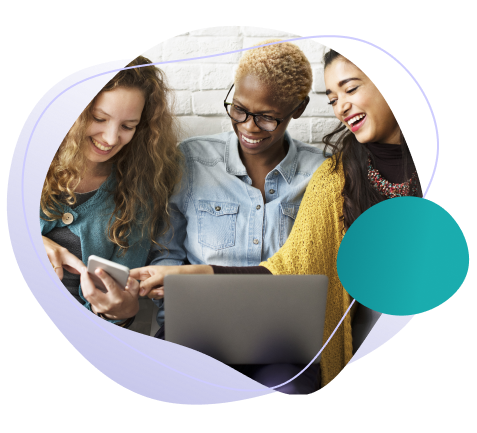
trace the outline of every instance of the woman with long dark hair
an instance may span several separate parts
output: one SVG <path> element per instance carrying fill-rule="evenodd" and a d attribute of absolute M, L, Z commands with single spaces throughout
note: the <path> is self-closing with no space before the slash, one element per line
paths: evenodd
<path fill-rule="evenodd" d="M 257 267 L 233 268 L 215 266 L 147 267 L 135 270 L 130 274 L 141 280 L 141 294 L 163 285 L 164 276 L 179 273 L 212 274 L 234 273 L 291 274 L 319 274 L 329 276 L 329 285 L 323 342 L 327 340 L 349 307 L 351 300 L 338 279 L 336 263 L 340 243 L 346 231 L 361 214 L 373 205 L 390 198 L 409 195 L 422 196 L 419 180 L 408 148 L 394 115 L 380 92 L 368 77 L 355 65 L 335 51 L 330 51 L 324 55 L 324 73 L 329 103 L 341 125 L 325 137 L 325 152 L 330 149 L 332 154 L 316 171 L 306 190 L 295 224 L 286 243 L 277 253 Z M 322 353 L 321 362 L 321 386 L 326 385 L 342 370 L 352 356 L 351 314 L 348 314 Z M 304 374 L 279 390 L 288 393 L 312 393 L 318 387 L 309 374 Z M 275 370 L 269 377 L 263 370 L 252 376 L 265 385 L 274 386 L 281 383 Z M 301 370 L 302 366 L 296 366 L 295 370 L 288 369 L 288 379 Z"/>

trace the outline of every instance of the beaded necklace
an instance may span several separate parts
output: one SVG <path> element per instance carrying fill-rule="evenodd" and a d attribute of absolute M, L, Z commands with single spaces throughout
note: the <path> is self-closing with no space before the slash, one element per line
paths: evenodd
<path fill-rule="evenodd" d="M 411 177 L 408 181 L 399 184 L 397 183 L 392 183 L 383 178 L 378 170 L 374 168 L 370 157 L 368 157 L 368 179 L 373 187 L 375 189 L 382 195 L 387 198 L 391 198 L 407 196 L 416 196 L 417 194 L 418 181 L 417 176 L 417 171 L 414 171 Z"/>

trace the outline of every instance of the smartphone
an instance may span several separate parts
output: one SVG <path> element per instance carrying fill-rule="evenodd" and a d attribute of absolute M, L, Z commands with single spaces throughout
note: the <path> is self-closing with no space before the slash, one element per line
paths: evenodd
<path fill-rule="evenodd" d="M 87 269 L 94 283 L 97 288 L 107 294 L 107 290 L 101 279 L 95 274 L 95 270 L 99 268 L 103 270 L 109 274 L 118 284 L 123 290 L 127 284 L 128 279 L 130 270 L 125 266 L 116 263 L 106 259 L 94 255 L 90 255 L 88 259 Z"/>

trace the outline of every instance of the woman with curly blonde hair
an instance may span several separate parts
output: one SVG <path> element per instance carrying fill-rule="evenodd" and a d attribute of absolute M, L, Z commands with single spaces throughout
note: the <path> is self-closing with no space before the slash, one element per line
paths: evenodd
<path fill-rule="evenodd" d="M 138 310 L 138 283 L 130 278 L 124 291 L 105 271 L 98 270 L 97 275 L 108 288 L 107 294 L 96 289 L 84 265 L 91 253 L 132 268 L 145 264 L 151 244 L 170 227 L 167 202 L 180 175 L 180 154 L 177 149 L 178 131 L 176 120 L 171 111 L 170 94 L 163 72 L 154 66 L 143 66 L 151 63 L 147 58 L 138 57 L 106 84 L 81 114 L 61 144 L 49 168 L 42 191 L 40 221 L 45 249 L 55 272 L 76 299 L 101 317 L 118 324 L 129 326 Z"/>

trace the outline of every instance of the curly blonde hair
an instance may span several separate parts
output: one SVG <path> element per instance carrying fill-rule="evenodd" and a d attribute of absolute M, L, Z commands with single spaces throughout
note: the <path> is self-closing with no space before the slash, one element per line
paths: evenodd
<path fill-rule="evenodd" d="M 300 100 L 304 100 L 311 90 L 312 84 L 312 70 L 309 61 L 301 50 L 294 44 L 287 42 L 283 42 L 249 50 L 245 52 L 240 60 L 239 64 L 235 77 L 235 83 L 246 76 L 251 75 L 256 77 L 265 84 L 269 86 L 274 90 L 275 100 L 285 103 L 297 102 Z M 281 41 L 281 39 L 269 39 L 259 43 L 258 45 Z"/>
<path fill-rule="evenodd" d="M 100 93 L 120 88 L 136 88 L 141 90 L 145 98 L 145 103 L 139 124 L 131 141 L 109 160 L 115 165 L 116 187 L 113 193 L 115 208 L 109 219 L 107 233 L 108 238 L 120 248 L 122 255 L 129 249 L 128 238 L 134 228 L 141 228 L 142 238 L 146 234 L 154 244 L 158 243 L 154 240 L 160 235 L 165 234 L 170 227 L 168 208 L 169 197 L 180 178 L 181 155 L 177 147 L 179 139 L 179 128 L 176 118 L 172 113 L 173 97 L 163 72 L 155 66 L 145 66 L 121 71 L 103 87 L 101 91 L 88 105 L 76 121 L 61 144 L 52 161 L 45 180 L 41 197 L 41 210 L 50 221 L 62 218 L 61 205 L 62 201 L 72 206 L 76 201 L 75 189 L 85 174 L 87 161 L 85 154 L 87 144 L 86 129 L 93 120 L 92 110 Z M 127 66 L 136 66 L 153 63 L 140 55 Z"/>

